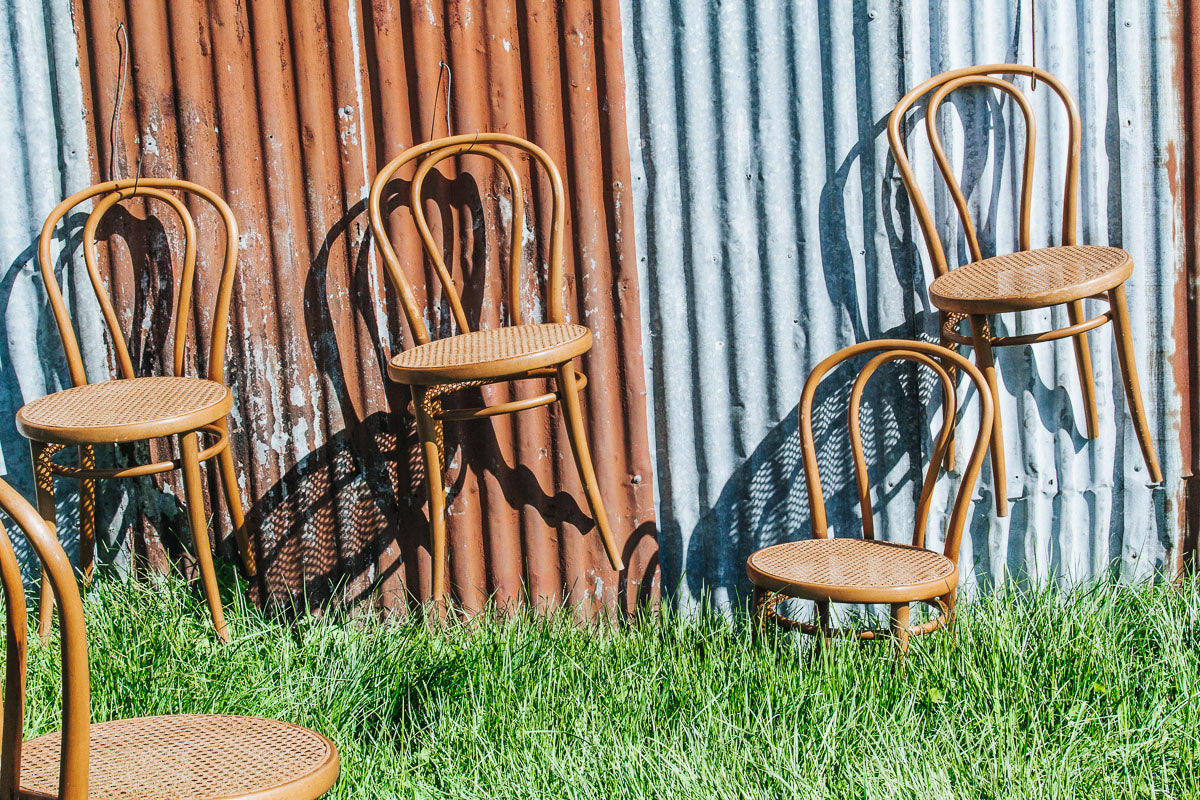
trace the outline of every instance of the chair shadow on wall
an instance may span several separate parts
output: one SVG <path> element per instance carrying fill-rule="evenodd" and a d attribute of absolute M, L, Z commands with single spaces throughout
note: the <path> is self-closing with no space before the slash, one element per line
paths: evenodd
<path fill-rule="evenodd" d="M 423 473 L 409 391 L 386 378 L 388 354 L 378 332 L 387 331 L 391 342 L 405 341 L 398 304 L 381 264 L 374 264 L 366 222 L 366 202 L 355 203 L 328 233 L 308 272 L 304 288 L 305 326 L 316 368 L 330 386 L 342 428 L 297 463 L 248 510 L 247 525 L 262 532 L 260 592 L 275 609 L 320 606 L 333 599 L 351 606 L 369 597 L 390 607 L 412 608 L 428 578 L 428 524 Z M 594 524 L 572 492 L 547 493 L 538 475 L 515 459 L 510 447 L 502 445 L 490 420 L 445 425 L 448 505 L 462 491 L 468 470 L 480 484 L 489 473 L 499 485 L 505 501 L 515 510 L 531 509 L 548 527 L 567 525 L 585 534 Z M 482 199 L 476 182 L 467 172 L 450 181 L 434 170 L 427 179 L 423 196 L 435 202 L 446 230 L 452 229 L 457 208 L 459 241 L 464 243 L 465 286 L 459 286 L 470 325 L 478 327 L 486 301 L 483 276 L 487 263 Z M 383 383 L 389 410 L 363 414 L 364 385 Z M 409 183 L 397 180 L 390 185 L 384 199 L 387 214 L 407 205 Z M 447 407 L 482 405 L 484 392 L 474 388 L 447 399 Z M 347 251 L 345 290 L 330 272 L 331 253 Z M 628 556 L 644 536 L 655 534 L 652 529 L 635 531 L 627 545 Z M 436 317 L 445 336 L 450 314 L 444 303 Z M 625 603 L 626 575 L 622 575 L 618 602 Z M 481 549 L 486 559 L 495 549 L 486 538 Z M 443 242 L 448 265 L 453 257 L 451 242 Z M 468 248 L 464 231 L 476 231 Z M 491 564 L 485 562 L 485 574 L 491 578 Z M 649 580 L 638 591 L 650 592 Z M 471 535 L 489 536 L 487 529 Z"/>
<path fill-rule="evenodd" d="M 922 338 L 937 342 L 938 311 L 929 304 L 925 274 L 924 243 L 911 221 L 909 199 L 889 152 L 880 171 L 875 153 L 888 124 L 886 115 L 864 127 L 862 136 L 840 163 L 830 160 L 819 200 L 821 262 L 829 296 L 856 341 L 883 338 Z M 681 575 L 693 597 L 705 597 L 716 586 L 732 597 L 748 596 L 749 585 L 744 575 L 745 558 L 759 547 L 811 535 L 799 444 L 796 407 L 771 429 L 723 486 L 718 498 L 692 531 Z M 863 431 L 876 514 L 885 513 L 888 499 L 903 491 L 916 500 L 932 443 L 926 417 L 941 407 L 929 372 L 908 364 L 905 378 L 880 374 L 863 406 Z M 966 196 L 985 196 L 985 216 L 976 224 L 983 256 L 996 254 L 1000 217 L 1008 201 L 1003 169 L 987 171 L 988 163 L 1005 164 L 1010 150 L 1023 149 L 1024 142 L 1006 122 L 1012 103 L 985 92 L 963 92 L 948 99 L 943 108 L 954 110 L 967 131 L 988 129 L 991 140 L 967 137 L 958 167 L 958 182 Z M 845 418 L 849 376 L 839 377 L 827 376 L 814 401 L 814 432 L 830 525 L 843 535 L 862 535 Z M 1029 510 L 1025 503 L 1014 503 L 1006 526 L 1011 532 L 1003 564 L 991 564 L 993 524 L 988 506 L 991 461 L 986 459 L 968 529 L 980 581 L 1004 573 L 1021 578 L 1030 574 L 1024 549 Z M 1009 396 L 1031 391 L 1038 400 L 1032 407 L 1043 427 L 1060 431 L 1074 404 L 1067 385 L 1044 381 L 1039 371 L 1021 368 L 1021 347 L 997 350 L 998 373 Z M 893 281 L 901 287 L 907 321 L 898 327 L 880 331 L 860 306 L 859 274 L 845 265 L 854 263 L 850 225 L 865 230 L 865 289 Z M 845 193 L 857 161 L 865 220 L 847 220 Z M 1081 416 L 1066 425 L 1075 454 L 1088 447 Z M 870 231 L 885 229 L 890 259 L 874 251 Z M 953 213 L 945 187 L 925 187 L 933 202 Z M 1051 537 L 1050 574 L 1057 574 L 1063 565 L 1058 537 Z M 947 256 L 968 252 L 964 234 L 957 228 Z M 909 130 L 924 138 L 923 104 L 910 118 Z M 912 413 L 913 398 L 934 404 L 925 415 Z M 963 393 L 960 380 L 960 420 L 974 391 Z M 1159 530 L 1166 529 L 1160 499 L 1156 514 Z M 896 481 L 893 471 L 906 459 L 905 477 Z M 879 272 L 888 263 L 895 273 L 881 280 Z M 770 219 L 766 207 L 759 207 L 759 220 Z M 973 418 L 962 430 L 975 430 Z M 931 541 L 941 541 L 930 528 Z"/>

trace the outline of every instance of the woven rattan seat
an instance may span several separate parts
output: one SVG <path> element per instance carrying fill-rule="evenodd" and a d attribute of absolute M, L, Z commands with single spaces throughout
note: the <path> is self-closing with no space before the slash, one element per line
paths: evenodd
<path fill-rule="evenodd" d="M 133 441 L 185 432 L 222 419 L 231 409 L 232 396 L 228 388 L 218 382 L 198 378 L 161 376 L 113 380 L 66 389 L 28 403 L 17 413 L 17 426 L 22 434 L 37 441 L 79 444 Z"/>
<path fill-rule="evenodd" d="M 476 331 L 436 340 L 399 353 L 389 362 L 389 376 L 400 383 L 421 385 L 483 379 L 518 374 L 529 370 L 554 366 L 584 353 L 591 347 L 592 333 L 583 326 L 567 323 L 521 325 Z"/>
<path fill-rule="evenodd" d="M 89 796 L 95 798 L 212 798 L 253 797 L 257 799 L 315 796 L 331 786 L 338 774 L 338 758 L 334 745 L 320 734 L 284 722 L 251 717 L 204 715 L 182 715 L 126 719 L 91 725 L 89 751 Z M 24 742 L 22 752 L 21 798 L 57 798 L 61 733 L 55 732 Z"/>
<path fill-rule="evenodd" d="M 750 556 L 747 565 L 753 583 L 766 589 L 802 598 L 852 602 L 900 602 L 917 600 L 948 593 L 957 584 L 957 567 L 945 555 L 919 547 L 877 540 L 830 538 L 788 542 L 759 550 Z"/>
<path fill-rule="evenodd" d="M 1014 252 L 970 263 L 952 270 L 934 280 L 930 287 L 930 295 L 935 305 L 942 310 L 967 313 L 995 313 L 1037 308 L 1086 298 L 1109 290 L 1127 280 L 1133 269 L 1132 259 L 1125 251 L 1115 247 L 1091 246 L 1061 246 Z"/>

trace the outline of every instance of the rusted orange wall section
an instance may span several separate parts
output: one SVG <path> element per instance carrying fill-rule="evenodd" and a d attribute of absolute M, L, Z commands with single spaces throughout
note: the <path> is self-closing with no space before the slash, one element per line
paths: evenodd
<path fill-rule="evenodd" d="M 1173 190 L 1180 194 L 1184 211 L 1185 283 L 1177 288 L 1177 356 L 1174 366 L 1180 377 L 1179 384 L 1183 392 L 1181 434 L 1185 473 L 1184 531 L 1179 564 L 1181 574 L 1195 572 L 1200 561 L 1200 412 L 1200 305 L 1196 292 L 1200 283 L 1200 162 L 1200 139 L 1196 127 L 1200 122 L 1200 1 L 1182 0 L 1177 27 L 1172 33 L 1178 56 L 1176 75 L 1183 114 L 1183 129 L 1186 139 L 1181 160 L 1172 153 L 1172 160 L 1180 164 L 1179 179 L 1173 183 Z"/>
<path fill-rule="evenodd" d="M 386 385 L 386 355 L 411 341 L 367 233 L 364 197 L 377 167 L 412 144 L 447 131 L 445 86 L 434 101 L 444 61 L 452 77 L 448 123 L 452 133 L 493 130 L 525 136 L 545 147 L 563 169 L 569 200 L 568 315 L 593 329 L 597 345 L 582 365 L 590 380 L 584 401 L 599 477 L 629 568 L 621 577 L 611 572 L 591 523 L 557 412 L 543 409 L 484 422 L 447 424 L 452 586 L 462 604 L 571 601 L 589 607 L 625 608 L 657 597 L 657 558 L 632 222 L 618 5 L 615 0 L 430 2 L 262 0 L 76 0 L 75 11 L 96 178 L 109 178 L 110 126 L 121 73 L 116 31 L 120 21 L 128 27 L 131 66 L 115 143 L 121 170 L 155 176 L 182 176 L 224 193 L 242 226 L 228 375 L 237 396 L 234 443 L 263 572 L 254 591 L 264 601 L 374 601 L 392 609 L 428 592 L 429 566 L 424 498 L 407 393 Z M 431 182 L 426 206 L 459 277 L 472 287 L 463 299 L 485 326 L 498 323 L 510 196 L 483 159 L 465 158 Z M 108 263 L 114 291 L 138 327 L 145 312 L 127 250 L 113 242 Z M 523 189 L 534 210 L 520 240 L 532 263 L 545 261 L 546 182 L 531 178 Z M 406 208 L 392 213 L 394 238 L 421 285 L 422 259 Z M 197 325 L 206 333 L 206 292 L 218 262 L 214 256 L 201 265 Z M 429 319 L 436 330 L 448 321 L 434 294 Z M 222 525 L 221 553 L 234 555 L 227 524 Z M 539 271 L 531 267 L 524 278 L 537 295 Z M 486 400 L 498 401 L 508 389 L 485 388 Z"/>

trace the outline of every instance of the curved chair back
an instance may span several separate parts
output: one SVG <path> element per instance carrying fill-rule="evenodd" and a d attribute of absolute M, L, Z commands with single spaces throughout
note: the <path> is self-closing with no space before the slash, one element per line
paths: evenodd
<path fill-rule="evenodd" d="M 105 288 L 98 269 L 95 234 L 104 216 L 121 202 L 137 196 L 161 201 L 177 215 L 184 230 L 184 254 L 181 278 L 174 311 L 173 342 L 173 371 L 176 376 L 183 376 L 188 325 L 192 314 L 197 246 L 196 224 L 186 206 L 172 191 L 198 196 L 214 207 L 225 230 L 225 253 L 213 319 L 206 377 L 223 383 L 229 312 L 238 252 L 238 228 L 232 212 L 223 199 L 205 187 L 183 180 L 155 178 L 136 178 L 96 184 L 72 195 L 60 203 L 46 219 L 39 238 L 38 253 L 41 271 L 64 348 L 73 386 L 87 384 L 83 362 L 74 330 L 55 276 L 50 246 L 56 226 L 75 206 L 94 197 L 103 196 L 91 211 L 83 228 L 82 247 L 89 278 L 113 341 L 120 377 L 135 378 L 129 349 L 111 300 Z"/>
<path fill-rule="evenodd" d="M 998 64 L 976 66 L 949 71 L 933 77 L 915 87 L 901 98 L 889 118 L 888 139 L 899 173 L 911 199 L 932 261 L 935 278 L 950 270 L 934 218 L 918 184 L 906 152 L 901 129 L 908 112 L 921 97 L 929 94 L 925 119 L 928 139 L 936 162 L 956 207 L 973 262 L 983 258 L 976 231 L 965 196 L 954 173 L 938 133 L 937 118 L 941 104 L 951 92 L 970 87 L 988 87 L 1008 94 L 1021 109 L 1026 130 L 1020 198 L 1018 244 L 1020 250 L 1030 250 L 1030 225 L 1036 129 L 1032 106 L 1021 90 L 1012 82 L 996 77 L 1003 75 L 1027 75 L 1047 85 L 1062 102 L 1068 116 L 1068 140 L 1062 220 L 1062 245 L 1076 244 L 1076 197 L 1078 192 L 1081 139 L 1080 115 L 1076 103 L 1061 82 L 1045 71 L 1032 66 L 1016 64 Z"/>
<path fill-rule="evenodd" d="M 812 425 L 812 404 L 818 385 L 828 372 L 845 361 L 869 353 L 876 353 L 860 371 L 853 385 L 849 403 L 849 428 L 855 476 L 865 538 L 874 539 L 873 514 L 869 491 L 867 468 L 860 433 L 861 398 L 867 382 L 881 365 L 896 361 L 911 361 L 929 368 L 938 376 L 942 388 L 943 420 L 923 483 L 913 530 L 912 545 L 924 547 L 925 533 L 933 491 L 953 435 L 956 406 L 955 382 L 950 373 L 955 369 L 964 371 L 975 385 L 980 405 L 980 426 L 955 498 L 945 536 L 944 554 L 956 564 L 971 497 L 989 442 L 993 419 L 992 399 L 985 380 L 976 366 L 958 353 L 934 344 L 909 340 L 878 340 L 852 345 L 826 358 L 815 367 L 805 384 L 800 405 L 799 420 L 801 447 L 814 538 L 829 538 Z"/>
<path fill-rule="evenodd" d="M 547 153 L 532 142 L 511 135 L 498 133 L 480 133 L 453 136 L 430 141 L 407 149 L 383 168 L 373 181 L 368 203 L 370 227 L 392 282 L 400 298 L 407 321 L 417 345 L 429 343 L 430 336 L 410 282 L 406 276 L 385 228 L 382 198 L 386 185 L 402 167 L 421 158 L 411 182 L 410 208 L 426 253 L 432 263 L 461 334 L 470 331 L 469 323 L 441 250 L 431 233 L 421 201 L 421 191 L 429 172 L 444 159 L 466 154 L 482 155 L 496 161 L 506 175 L 512 190 L 512 205 L 507 296 L 509 318 L 514 326 L 521 324 L 520 301 L 521 244 L 525 211 L 521 183 L 512 159 L 491 145 L 503 145 L 525 152 L 542 166 L 550 179 L 552 206 L 547 285 L 547 322 L 564 322 L 563 295 L 565 196 L 561 174 Z"/>
<path fill-rule="evenodd" d="M 0 508 L 22 531 L 42 564 L 56 598 L 61 632 L 61 666 L 63 714 L 59 799 L 64 800 L 84 800 L 87 796 L 90 715 L 87 647 L 82 604 L 72 567 L 54 532 L 27 501 L 7 483 L 0 479 Z M 6 664 L 4 694 L 3 728 L 0 737 L 0 800 L 17 800 L 24 722 L 27 613 L 21 575 L 16 556 L 4 525 L 0 524 L 0 580 L 3 586 L 6 615 Z"/>

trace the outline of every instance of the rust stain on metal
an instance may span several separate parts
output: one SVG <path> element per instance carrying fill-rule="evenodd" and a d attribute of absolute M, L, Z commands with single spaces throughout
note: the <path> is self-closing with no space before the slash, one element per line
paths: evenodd
<path fill-rule="evenodd" d="M 1172 196 L 1182 206 L 1184 267 L 1174 293 L 1176 307 L 1174 337 L 1177 345 L 1173 365 L 1182 396 L 1180 432 L 1184 471 L 1184 496 L 1180 505 L 1183 539 L 1180 544 L 1178 566 L 1180 574 L 1194 572 L 1200 562 L 1200 452 L 1196 449 L 1200 439 L 1200 416 L 1195 407 L 1200 400 L 1200 307 L 1197 302 L 1197 285 L 1200 280 L 1200 221 L 1197 205 L 1200 200 L 1200 138 L 1195 135 L 1196 125 L 1200 123 L 1200 86 L 1197 82 L 1200 52 L 1200 4 L 1193 0 L 1181 0 L 1181 6 L 1170 17 L 1178 22 L 1172 33 L 1176 57 L 1174 76 L 1181 103 L 1185 141 L 1181 158 L 1173 142 L 1169 145 L 1167 166 Z"/>
<path fill-rule="evenodd" d="M 227 372 L 236 394 L 234 445 L 262 570 L 255 592 L 264 603 L 367 601 L 398 610 L 429 591 L 426 511 L 407 395 L 386 382 L 387 355 L 410 342 L 368 238 L 364 199 L 377 165 L 446 126 L 445 85 L 434 103 L 442 60 L 450 66 L 449 123 L 456 133 L 492 129 L 524 136 L 543 146 L 563 169 L 569 197 L 568 310 L 594 331 L 596 345 L 582 367 L 591 379 L 584 400 L 599 479 L 629 568 L 614 575 L 592 528 L 558 414 L 543 409 L 504 419 L 447 425 L 451 585 L 462 605 L 571 602 L 585 609 L 625 608 L 658 598 L 658 568 L 631 209 L 619 16 L 617 2 L 358 2 L 192 0 L 167 4 L 150 0 L 74 0 L 96 172 L 109 162 L 109 129 L 119 72 L 112 31 L 123 21 L 130 32 L 131 73 L 117 138 L 118 158 L 130 175 L 141 157 L 143 174 L 186 177 L 224 194 L 243 229 Z M 509 243 L 504 222 L 510 200 L 489 168 L 467 157 L 430 180 L 429 215 L 480 318 L 498 322 L 503 260 L 510 243 L 528 254 L 525 280 L 537 282 L 550 194 L 525 170 L 530 227 Z M 108 277 L 125 309 L 136 309 L 137 285 L 123 248 L 112 246 Z M 393 239 L 418 280 L 423 259 L 406 209 L 392 213 Z M 447 319 L 432 292 L 428 312 L 432 330 Z M 234 556 L 226 523 L 220 552 Z M 199 265 L 201 286 L 218 264 Z M 436 285 L 426 264 L 425 288 Z"/>

